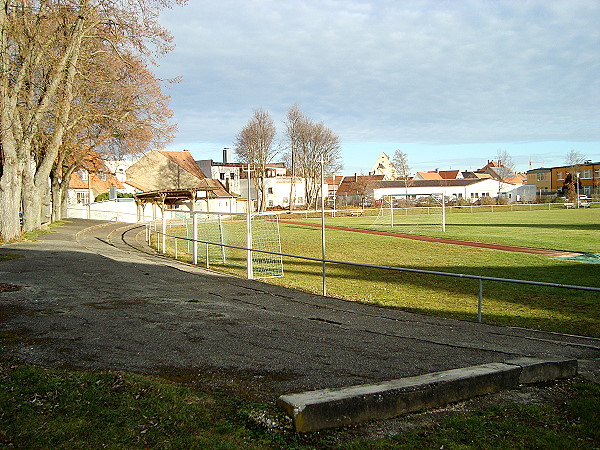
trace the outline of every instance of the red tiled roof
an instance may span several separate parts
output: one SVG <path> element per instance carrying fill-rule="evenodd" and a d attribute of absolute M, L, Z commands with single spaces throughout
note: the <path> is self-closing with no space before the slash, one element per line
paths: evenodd
<path fill-rule="evenodd" d="M 366 187 L 372 183 L 378 181 L 382 181 L 385 175 L 369 175 L 367 176 L 345 176 L 342 182 L 337 190 L 336 195 L 351 195 L 360 194 L 364 193 Z"/>
<path fill-rule="evenodd" d="M 435 172 L 417 172 L 417 173 L 422 179 L 427 180 L 437 180 L 442 179 L 441 175 L 439 173 Z"/>
<path fill-rule="evenodd" d="M 460 172 L 459 170 L 450 170 L 446 171 L 440 171 L 438 172 L 442 179 L 457 179 L 457 177 Z"/>
<path fill-rule="evenodd" d="M 186 171 L 200 179 L 206 178 L 204 174 L 191 155 L 188 151 L 159 151 L 159 153 L 165 156 Z"/>
<path fill-rule="evenodd" d="M 108 192 L 111 186 L 115 186 L 118 190 L 123 188 L 122 183 L 116 178 L 114 174 L 109 173 L 105 173 L 105 180 L 100 179 L 100 175 L 92 173 L 88 176 L 90 176 L 89 186 L 87 180 L 83 181 L 78 172 L 74 172 L 71 176 L 69 182 L 69 189 L 87 189 L 90 187 L 98 194 Z"/>

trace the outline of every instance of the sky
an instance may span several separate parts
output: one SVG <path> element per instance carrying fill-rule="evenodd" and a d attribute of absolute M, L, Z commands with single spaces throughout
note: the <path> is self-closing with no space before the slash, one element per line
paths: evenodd
<path fill-rule="evenodd" d="M 163 11 L 159 22 L 173 33 L 175 48 L 153 71 L 163 80 L 182 77 L 180 82 L 166 86 L 179 130 L 168 150 L 189 150 L 195 158 L 221 160 L 223 147 L 234 147 L 235 138 L 258 108 L 269 111 L 283 141 L 284 119 L 289 107 L 296 103 L 307 117 L 323 123 L 340 137 L 344 174 L 368 173 L 381 151 L 392 156 L 396 149 L 406 153 L 411 171 L 479 169 L 503 150 L 510 154 L 519 172 L 538 167 L 563 165 L 570 149 L 596 162 L 600 158 L 600 0 L 364 0 L 189 0 L 188 5 Z"/>

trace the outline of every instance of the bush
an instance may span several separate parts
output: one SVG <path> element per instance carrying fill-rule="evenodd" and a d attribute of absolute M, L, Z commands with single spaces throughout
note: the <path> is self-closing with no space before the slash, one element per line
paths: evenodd
<path fill-rule="evenodd" d="M 95 202 L 109 200 L 110 194 L 109 196 L 109 192 L 105 192 L 105 193 L 100 194 L 95 198 Z M 117 198 L 133 198 L 133 194 L 127 193 L 117 193 Z"/>

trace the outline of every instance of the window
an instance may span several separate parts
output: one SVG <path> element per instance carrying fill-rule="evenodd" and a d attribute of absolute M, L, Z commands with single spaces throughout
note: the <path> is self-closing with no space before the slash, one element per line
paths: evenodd
<path fill-rule="evenodd" d="M 537 174 L 537 181 L 546 181 L 547 179 L 547 173 L 545 172 L 540 172 L 538 173 Z"/>
<path fill-rule="evenodd" d="M 99 179 L 104 182 L 106 181 L 107 177 L 106 178 L 106 173 L 102 172 L 101 171 L 98 175 Z"/>
<path fill-rule="evenodd" d="M 82 169 L 78 171 L 78 174 L 82 181 L 88 181 L 88 177 L 89 175 L 88 171 Z"/>
<path fill-rule="evenodd" d="M 271 187 L 269 187 L 267 192 L 269 193 L 267 194 L 273 194 L 273 188 Z"/>
<path fill-rule="evenodd" d="M 586 179 L 591 179 L 592 177 L 592 170 L 591 168 L 589 169 L 585 169 L 583 170 L 581 178 Z"/>
<path fill-rule="evenodd" d="M 597 179 L 599 179 L 600 177 L 600 168 L 596 169 L 595 169 L 594 173 L 594 177 Z"/>
<path fill-rule="evenodd" d="M 288 197 L 284 197 L 283 199 L 283 203 L 286 204 L 287 204 L 289 200 L 288 201 Z"/>
<path fill-rule="evenodd" d="M 563 171 L 559 171 L 558 173 L 557 171 L 557 179 L 560 180 L 564 180 L 564 173 Z"/>
<path fill-rule="evenodd" d="M 274 205 L 273 200 L 269 200 L 269 207 L 273 207 Z"/>
<path fill-rule="evenodd" d="M 88 202 L 88 193 L 86 192 L 77 192 L 77 203 L 80 204 L 87 204 Z"/>
<path fill-rule="evenodd" d="M 230 174 L 230 179 L 234 180 L 235 178 L 235 174 L 236 173 L 232 172 Z"/>
<path fill-rule="evenodd" d="M 225 173 L 220 173 L 220 178 L 221 180 L 225 180 Z"/>

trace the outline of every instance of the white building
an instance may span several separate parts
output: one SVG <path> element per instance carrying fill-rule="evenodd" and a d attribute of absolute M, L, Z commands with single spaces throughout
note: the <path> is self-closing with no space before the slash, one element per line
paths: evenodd
<path fill-rule="evenodd" d="M 395 181 L 377 181 L 372 184 L 373 200 L 379 200 L 383 197 L 388 196 L 406 197 L 409 199 L 414 199 L 435 194 L 443 194 L 446 198 L 453 199 L 465 199 L 463 200 L 474 202 L 483 197 L 498 197 L 499 193 L 507 193 L 518 187 L 512 184 L 500 182 L 496 180 L 488 179 L 464 178 L 466 179 L 442 180 L 411 180 L 406 187 L 404 181 L 399 180 Z"/>
<path fill-rule="evenodd" d="M 290 194 L 293 198 L 293 207 L 299 207 L 304 206 L 306 202 L 305 185 L 305 180 L 302 178 L 295 177 L 294 180 L 293 192 L 292 189 L 291 177 L 283 176 L 264 178 L 264 182 L 266 193 L 266 208 L 282 208 L 287 209 L 290 205 Z M 248 194 L 248 186 L 247 179 L 243 179 L 241 185 L 241 198 L 246 199 Z M 250 189 L 251 197 L 254 201 L 257 199 L 257 192 L 253 182 L 251 182 Z"/>
<path fill-rule="evenodd" d="M 231 151 L 228 147 L 223 150 L 223 162 L 218 162 L 211 160 L 197 160 L 196 162 L 206 177 L 218 180 L 222 183 L 229 192 L 238 195 L 241 193 L 240 180 L 241 170 L 242 164 L 231 162 Z"/>
<path fill-rule="evenodd" d="M 397 177 L 397 169 L 391 161 L 389 157 L 386 153 L 382 152 L 379 156 L 370 170 L 370 174 L 375 175 L 383 175 L 385 180 L 395 180 Z"/>

